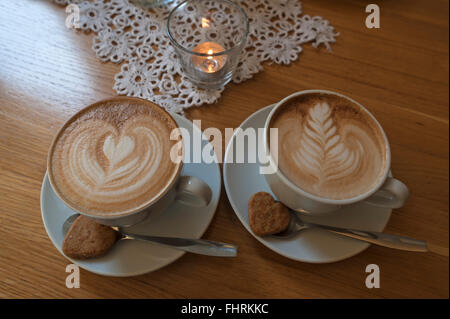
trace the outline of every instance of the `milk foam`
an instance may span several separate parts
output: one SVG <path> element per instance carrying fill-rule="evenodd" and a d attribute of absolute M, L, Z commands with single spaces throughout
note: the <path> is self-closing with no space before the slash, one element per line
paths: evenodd
<path fill-rule="evenodd" d="M 53 175 L 56 186 L 62 195 L 73 206 L 83 212 L 102 215 L 119 213 L 136 208 L 156 197 L 175 176 L 178 166 L 170 160 L 170 149 L 176 142 L 169 140 L 170 132 L 176 125 L 170 122 L 167 115 L 151 112 L 146 112 L 145 106 L 129 106 L 123 109 L 118 105 L 116 110 L 106 109 L 94 110 L 83 115 L 72 123 L 65 129 L 56 142 L 52 158 Z M 117 112 L 115 117 L 105 112 Z"/>
<path fill-rule="evenodd" d="M 385 153 L 381 140 L 381 135 L 377 131 L 376 124 L 356 106 L 345 100 L 336 97 L 314 96 L 288 105 L 277 114 L 272 122 L 272 127 L 278 127 L 279 145 L 279 169 L 298 186 L 308 192 L 321 197 L 336 199 L 345 199 L 354 197 L 367 191 L 378 181 L 384 169 Z"/>

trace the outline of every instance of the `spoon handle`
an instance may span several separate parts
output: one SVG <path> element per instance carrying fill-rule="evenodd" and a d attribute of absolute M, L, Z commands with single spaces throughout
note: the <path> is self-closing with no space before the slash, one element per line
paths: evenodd
<path fill-rule="evenodd" d="M 127 238 L 151 242 L 159 244 L 188 252 L 205 255 L 211 256 L 228 257 L 233 257 L 237 256 L 237 246 L 230 244 L 199 239 L 176 238 L 174 237 L 165 237 L 151 236 L 135 234 L 131 234 L 122 232 L 123 235 Z"/>
<path fill-rule="evenodd" d="M 348 237 L 360 240 L 374 244 L 386 247 L 402 250 L 418 252 L 428 252 L 427 243 L 424 241 L 415 239 L 403 236 L 387 234 L 385 233 L 357 230 L 350 229 L 346 229 L 335 227 L 323 225 L 314 224 L 310 223 L 303 223 L 309 227 L 313 227 L 325 229 L 334 233 Z"/>

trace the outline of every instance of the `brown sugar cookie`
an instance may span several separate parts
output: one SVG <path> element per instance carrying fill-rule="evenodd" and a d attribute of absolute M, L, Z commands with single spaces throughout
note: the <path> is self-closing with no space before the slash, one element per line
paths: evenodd
<path fill-rule="evenodd" d="M 112 247 L 119 238 L 118 234 L 111 228 L 107 226 L 99 224 L 90 218 L 80 215 L 73 223 L 68 232 L 62 244 L 62 250 L 66 256 L 76 259 L 85 259 L 102 256 Z"/>
<path fill-rule="evenodd" d="M 290 220 L 290 216 L 289 209 L 281 203 L 275 201 L 271 194 L 264 192 L 257 192 L 250 199 L 248 205 L 249 219 L 249 223 L 252 230 L 256 235 L 262 236 L 274 234 L 284 231 L 288 227 Z"/>

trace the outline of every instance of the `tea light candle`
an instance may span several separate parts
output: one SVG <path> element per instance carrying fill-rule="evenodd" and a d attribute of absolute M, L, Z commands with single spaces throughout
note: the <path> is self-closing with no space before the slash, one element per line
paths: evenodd
<path fill-rule="evenodd" d="M 225 64 L 227 59 L 226 55 L 213 56 L 213 54 L 221 52 L 225 50 L 221 45 L 215 42 L 203 42 L 194 48 L 193 52 L 212 55 L 210 56 L 198 56 L 194 55 L 191 57 L 193 64 L 196 69 L 206 73 L 213 73 L 217 72 L 222 69 Z"/>
<path fill-rule="evenodd" d="M 230 82 L 238 65 L 240 56 L 245 46 L 248 33 L 248 19 L 243 9 L 233 1 L 227 0 L 202 1 L 196 0 L 185 0 L 176 6 L 170 13 L 167 20 L 167 35 L 177 54 L 181 68 L 185 77 L 194 85 L 202 89 L 211 90 L 223 89 L 226 84 Z M 180 26 L 187 18 L 193 29 L 183 27 L 179 30 Z M 232 17 L 232 19 L 222 19 L 222 17 Z M 214 10 L 210 5 L 214 1 Z"/>

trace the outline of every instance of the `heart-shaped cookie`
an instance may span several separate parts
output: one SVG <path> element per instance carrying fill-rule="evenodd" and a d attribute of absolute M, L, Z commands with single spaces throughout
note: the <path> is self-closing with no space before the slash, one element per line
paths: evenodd
<path fill-rule="evenodd" d="M 271 194 L 264 192 L 258 192 L 251 197 L 248 204 L 249 224 L 253 232 L 257 235 L 262 236 L 274 234 L 284 231 L 288 227 L 290 220 L 290 216 L 289 209 L 281 203 L 275 201 Z"/>
<path fill-rule="evenodd" d="M 68 232 L 62 244 L 62 250 L 66 256 L 76 259 L 85 259 L 97 257 L 104 255 L 115 243 L 119 238 L 118 233 L 108 226 L 102 225 L 87 217 L 80 215 L 74 222 Z"/>

